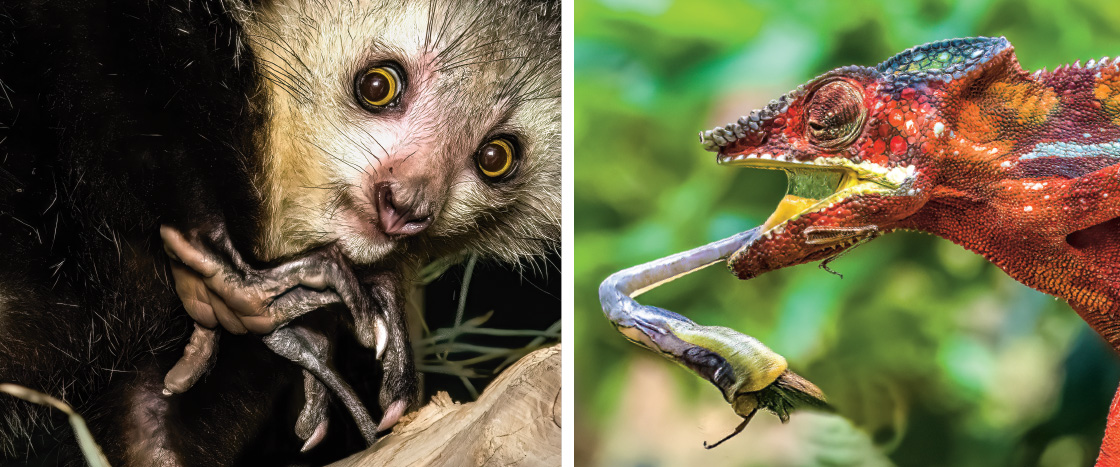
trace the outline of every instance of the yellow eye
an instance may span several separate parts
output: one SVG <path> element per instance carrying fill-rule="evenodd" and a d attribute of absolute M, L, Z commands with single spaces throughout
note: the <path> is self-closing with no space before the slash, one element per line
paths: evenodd
<path fill-rule="evenodd" d="M 476 156 L 476 160 L 479 168 L 484 175 L 490 178 L 495 179 L 506 175 L 514 165 L 515 155 L 514 145 L 508 140 L 504 138 L 497 138 L 490 141 L 481 147 Z"/>
<path fill-rule="evenodd" d="M 382 66 L 367 69 L 358 80 L 357 87 L 359 95 L 366 105 L 377 107 L 382 107 L 392 104 L 400 94 L 401 88 L 401 77 L 393 67 Z"/>

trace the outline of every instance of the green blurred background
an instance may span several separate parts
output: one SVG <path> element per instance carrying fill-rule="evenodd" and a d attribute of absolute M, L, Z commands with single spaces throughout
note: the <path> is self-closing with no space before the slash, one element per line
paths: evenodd
<path fill-rule="evenodd" d="M 575 105 L 576 315 L 577 465 L 800 465 L 1075 466 L 1093 464 L 1119 371 L 1116 358 L 1064 303 L 1019 285 L 982 259 L 944 240 L 919 234 L 893 233 L 861 247 L 831 265 L 843 279 L 809 265 L 780 270 L 743 283 L 717 265 L 642 296 L 642 302 L 680 312 L 701 323 L 725 325 L 753 335 L 789 359 L 791 367 L 824 389 L 843 417 L 799 413 L 784 427 L 771 414 L 759 415 L 743 434 L 711 452 L 700 446 L 728 434 L 739 420 L 712 385 L 624 340 L 603 318 L 595 292 L 600 281 L 616 270 L 691 248 L 761 224 L 786 191 L 782 172 L 719 167 L 697 142 L 696 132 L 732 121 L 822 72 L 848 64 L 874 65 L 913 45 L 945 38 L 1006 35 L 1027 70 L 1120 53 L 1120 2 L 984 1 L 954 3 L 941 1 L 801 2 L 626 0 L 578 0 L 575 7 Z"/>

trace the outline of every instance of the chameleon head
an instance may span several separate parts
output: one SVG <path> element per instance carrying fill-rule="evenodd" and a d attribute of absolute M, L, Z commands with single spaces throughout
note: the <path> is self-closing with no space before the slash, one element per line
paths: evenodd
<path fill-rule="evenodd" d="M 717 152 L 719 164 L 782 170 L 788 174 L 788 193 L 763 226 L 763 235 L 733 254 L 728 261 L 731 268 L 740 278 L 747 279 L 774 269 L 834 257 L 856 243 L 893 228 L 925 205 L 944 159 L 952 157 L 943 143 L 953 137 L 940 102 L 951 102 L 952 93 L 967 92 L 969 79 L 977 79 L 996 63 L 1013 56 L 1005 38 L 976 38 L 941 41 L 909 49 L 873 68 L 852 66 L 836 69 L 817 78 L 731 124 L 700 133 L 705 149 Z"/>

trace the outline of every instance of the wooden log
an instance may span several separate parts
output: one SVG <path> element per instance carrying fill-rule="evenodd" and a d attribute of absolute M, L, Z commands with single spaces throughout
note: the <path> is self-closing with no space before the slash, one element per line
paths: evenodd
<path fill-rule="evenodd" d="M 403 419 L 391 433 L 366 450 L 333 464 L 337 467 L 382 466 L 527 466 L 561 465 L 561 344 L 528 354 L 502 373 L 483 392 L 477 401 L 461 404 L 451 401 L 447 393 L 441 392 L 427 405 Z"/>

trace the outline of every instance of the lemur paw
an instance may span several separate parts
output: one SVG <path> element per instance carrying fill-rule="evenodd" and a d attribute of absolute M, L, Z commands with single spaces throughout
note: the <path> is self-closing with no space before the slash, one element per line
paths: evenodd
<path fill-rule="evenodd" d="M 357 320 L 360 315 L 364 325 L 372 318 L 372 306 L 349 265 L 336 248 L 327 247 L 314 250 L 299 258 L 270 269 L 257 270 L 248 265 L 234 248 L 223 228 L 217 226 L 206 233 L 191 232 L 189 237 L 169 226 L 161 226 L 160 232 L 166 252 L 173 261 L 171 265 L 176 291 L 189 315 L 197 322 L 208 328 L 222 327 L 235 334 L 265 334 L 316 308 L 340 301 L 348 307 Z"/>
<path fill-rule="evenodd" d="M 172 260 L 172 270 L 176 291 L 189 315 L 196 321 L 196 328 L 183 356 L 166 376 L 164 395 L 186 392 L 211 367 L 215 358 L 219 326 L 235 334 L 264 334 L 263 341 L 274 352 L 296 363 L 314 376 L 315 383 L 306 382 L 306 402 L 296 426 L 297 433 L 305 442 L 304 449 L 310 449 L 325 436 L 327 423 L 325 388 L 332 390 L 352 414 L 368 442 L 376 441 L 376 433 L 392 426 L 416 399 L 417 378 L 398 289 L 401 279 L 392 271 L 371 272 L 360 281 L 349 262 L 335 246 L 331 245 L 313 250 L 301 257 L 269 269 L 255 270 L 243 260 L 221 226 L 203 232 L 193 231 L 185 235 L 174 227 L 162 226 L 160 232 L 167 253 Z M 312 310 L 340 302 L 349 309 L 354 323 L 353 332 L 359 343 L 374 351 L 383 364 L 384 376 L 379 398 L 384 414 L 380 423 L 374 423 L 352 390 L 329 365 L 331 341 L 316 331 L 287 323 Z"/>

